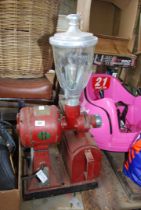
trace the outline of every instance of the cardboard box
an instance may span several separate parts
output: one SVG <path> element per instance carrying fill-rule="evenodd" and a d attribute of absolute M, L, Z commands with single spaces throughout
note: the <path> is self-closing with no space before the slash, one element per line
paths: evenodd
<path fill-rule="evenodd" d="M 49 70 L 45 75 L 48 80 L 50 81 L 52 85 L 54 84 L 55 72 L 55 70 Z"/>
<path fill-rule="evenodd" d="M 99 34 L 99 37 L 98 44 L 97 44 L 95 49 L 95 53 L 100 54 L 111 55 L 115 56 L 113 55 L 119 56 L 131 58 L 135 58 L 136 56 L 132 54 L 130 50 L 128 48 L 128 44 L 129 40 L 116 37 L 106 36 L 102 36 L 104 35 L 100 36 Z"/>
<path fill-rule="evenodd" d="M 128 71 L 125 81 L 129 86 L 136 88 L 141 88 L 141 53 L 138 53 L 137 56 L 136 66 L 133 70 L 132 68 L 128 70 Z"/>
<path fill-rule="evenodd" d="M 90 17 L 90 32 L 94 33 L 95 34 L 99 34 L 120 37 L 126 39 L 132 39 L 135 25 L 138 8 L 138 4 L 139 4 L 138 0 L 103 0 L 92 0 L 91 4 Z"/>
<path fill-rule="evenodd" d="M 137 16 L 138 12 L 138 0 L 123 0 L 125 1 L 119 0 L 103 0 L 105 1 L 99 0 L 93 0 L 91 5 L 90 18 L 90 32 L 91 32 L 97 35 L 101 34 L 102 35 L 106 35 L 116 37 L 121 37 L 119 38 L 128 40 L 128 44 L 127 47 L 131 52 L 133 48 L 133 43 L 135 38 L 134 31 Z"/>
<path fill-rule="evenodd" d="M 18 173 L 17 177 L 18 181 L 18 184 L 17 189 L 10 190 L 4 191 L 0 191 L 0 210 L 20 210 L 20 175 L 21 163 L 20 158 L 21 154 L 20 149 L 19 147 L 19 154 L 17 154 L 18 156 L 18 168 L 17 166 Z"/>
<path fill-rule="evenodd" d="M 81 14 L 82 16 L 83 21 L 83 25 L 82 29 L 84 29 L 84 31 L 89 31 L 94 34 L 98 36 L 109 36 L 128 40 L 128 44 L 127 48 L 131 51 L 132 51 L 135 38 L 134 31 L 136 23 L 138 12 L 138 8 L 139 0 L 87 0 L 89 1 L 82 0 L 78 0 L 77 8 L 77 12 Z"/>

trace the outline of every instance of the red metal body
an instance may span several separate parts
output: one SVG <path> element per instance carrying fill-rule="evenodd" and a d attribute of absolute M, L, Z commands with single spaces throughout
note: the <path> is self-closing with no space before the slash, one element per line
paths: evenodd
<path fill-rule="evenodd" d="M 24 147 L 32 147 L 37 150 L 38 149 L 47 149 L 49 144 L 53 144 L 58 142 L 61 140 L 62 126 L 61 128 L 60 114 L 58 109 L 56 106 L 52 105 L 53 106 L 42 106 L 26 107 L 22 109 L 21 109 L 20 113 L 17 118 L 17 129 L 19 133 L 20 139 L 21 142 Z"/>
<path fill-rule="evenodd" d="M 78 132 L 85 132 L 89 131 L 90 127 L 93 126 L 91 127 L 96 127 L 96 123 L 95 118 L 94 116 L 90 116 L 86 114 L 88 113 L 80 113 L 80 108 L 79 104 L 78 106 L 71 106 L 73 107 L 66 105 L 65 106 L 65 116 L 63 117 L 61 125 L 62 125 L 63 130 L 76 130 Z"/>
<path fill-rule="evenodd" d="M 101 164 L 101 160 L 102 156 L 91 137 L 90 137 L 89 133 L 84 133 L 83 135 L 77 134 L 71 131 L 68 131 L 64 133 L 65 139 L 64 137 L 64 142 L 62 148 L 62 152 L 64 157 L 67 164 L 67 170 L 70 177 L 72 183 L 87 181 L 93 180 L 95 178 L 99 176 L 100 172 Z"/>
<path fill-rule="evenodd" d="M 17 127 L 22 145 L 26 148 L 33 148 L 33 154 L 32 173 L 36 172 L 43 167 L 47 168 L 48 172 L 49 184 L 39 186 L 38 180 L 34 178 L 28 181 L 28 191 L 37 191 L 45 188 L 49 188 L 60 187 L 64 183 L 68 184 L 81 183 L 85 182 L 92 181 L 99 176 L 100 172 L 101 164 L 101 153 L 99 149 L 95 146 L 94 142 L 91 138 L 87 131 L 89 130 L 91 126 L 96 127 L 95 117 L 91 117 L 84 113 L 80 114 L 80 106 L 73 107 L 65 106 L 65 115 L 60 115 L 58 107 L 51 105 L 53 106 L 42 106 L 28 107 L 22 108 L 17 118 Z M 26 174 L 31 174 L 31 171 L 26 169 Z M 59 149 L 56 145 L 59 143 L 62 138 L 62 139 Z"/>

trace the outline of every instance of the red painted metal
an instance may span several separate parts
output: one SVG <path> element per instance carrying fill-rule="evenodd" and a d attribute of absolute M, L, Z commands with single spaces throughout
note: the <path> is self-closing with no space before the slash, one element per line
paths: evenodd
<path fill-rule="evenodd" d="M 89 131 L 90 127 L 93 126 L 91 127 L 96 127 L 96 121 L 94 116 L 90 116 L 86 114 L 88 113 L 80 113 L 80 108 L 79 104 L 78 106 L 71 106 L 65 105 L 65 116 L 62 122 L 62 128 L 65 130 L 76 130 L 78 132 L 85 132 Z"/>
<path fill-rule="evenodd" d="M 65 105 L 65 113 L 67 125 L 67 129 L 71 129 L 75 127 L 76 127 L 76 122 L 77 124 L 76 120 L 80 117 L 80 106 L 79 105 L 77 106 L 71 106 Z"/>
<path fill-rule="evenodd" d="M 61 139 L 62 128 L 61 127 L 60 116 L 59 111 L 57 107 L 53 105 L 54 106 L 44 106 L 26 107 L 22 108 L 19 115 L 18 116 L 18 123 L 17 127 L 22 145 L 25 147 L 33 147 L 37 150 L 38 149 L 47 149 L 49 144 L 53 144 L 59 142 Z"/>
<path fill-rule="evenodd" d="M 90 180 L 93 179 L 94 175 L 94 166 L 95 162 L 94 164 L 94 159 L 91 149 L 86 149 L 84 152 L 86 160 L 86 171 L 85 176 L 86 180 Z"/>
<path fill-rule="evenodd" d="M 33 171 L 36 172 L 41 169 L 45 167 L 49 167 L 48 168 L 50 172 L 51 165 L 50 164 L 50 159 L 48 149 L 43 149 L 45 150 L 34 150 L 33 163 L 32 168 L 33 166 Z"/>
<path fill-rule="evenodd" d="M 84 133 L 83 135 L 77 134 L 71 131 L 67 131 L 64 133 L 65 137 L 63 144 L 62 149 L 63 156 L 67 165 L 67 170 L 70 177 L 72 183 L 80 182 L 85 181 L 89 181 L 94 179 L 100 175 L 101 161 L 102 156 L 100 151 L 95 144 L 93 140 L 90 136 L 89 133 Z"/>
<path fill-rule="evenodd" d="M 17 118 L 17 127 L 22 145 L 27 148 L 33 148 L 34 154 L 33 156 L 32 171 L 33 174 L 41 168 L 46 167 L 48 170 L 48 175 L 49 183 L 46 185 L 41 184 L 40 187 L 38 180 L 35 178 L 28 180 L 28 191 L 36 191 L 47 188 L 52 188 L 62 186 L 62 183 L 70 184 L 77 183 L 81 183 L 92 181 L 100 174 L 101 162 L 101 153 L 94 143 L 87 131 L 89 130 L 91 126 L 96 126 L 95 118 L 84 113 L 80 113 L 80 106 L 72 107 L 65 105 L 65 112 L 64 116 L 60 115 L 58 108 L 54 105 L 50 106 L 42 106 L 28 107 L 22 108 Z M 59 143 L 61 139 L 65 139 L 61 143 L 61 151 L 57 149 L 56 144 Z M 61 161 L 61 156 L 64 157 L 65 166 L 63 165 L 63 161 Z M 53 152 L 52 148 L 56 148 L 58 152 Z M 27 173 L 31 174 L 31 170 L 29 173 L 27 169 Z"/>

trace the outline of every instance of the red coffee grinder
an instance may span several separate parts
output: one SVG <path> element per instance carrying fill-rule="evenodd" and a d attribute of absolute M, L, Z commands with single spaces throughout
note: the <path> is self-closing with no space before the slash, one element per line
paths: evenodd
<path fill-rule="evenodd" d="M 50 43 L 53 47 L 53 49 L 56 72 L 60 85 L 64 90 L 65 100 L 60 102 L 60 109 L 54 105 L 50 106 L 23 107 L 17 117 L 17 128 L 23 148 L 24 162 L 24 175 L 23 180 L 24 198 L 29 199 L 38 198 L 60 194 L 85 190 L 94 188 L 98 185 L 95 178 L 99 176 L 101 165 L 101 153 L 88 132 L 91 127 L 99 127 L 101 124 L 101 119 L 98 115 L 93 116 L 80 112 L 79 100 L 81 92 L 86 85 L 90 76 L 93 60 L 94 48 L 98 39 L 89 33 L 81 32 L 79 29 L 80 16 L 76 14 L 72 14 L 67 17 L 69 21 L 69 27 L 66 33 L 58 33 L 50 38 Z"/>

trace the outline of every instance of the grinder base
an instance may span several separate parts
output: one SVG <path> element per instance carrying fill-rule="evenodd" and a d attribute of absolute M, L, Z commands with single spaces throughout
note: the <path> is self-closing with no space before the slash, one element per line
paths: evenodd
<path fill-rule="evenodd" d="M 57 146 L 50 146 L 48 152 L 49 152 L 50 160 L 50 166 L 48 173 L 48 181 L 46 184 L 42 184 L 36 177 L 31 176 L 32 172 L 31 167 L 32 169 L 32 165 L 30 159 L 31 155 L 30 151 L 25 151 L 24 154 L 24 161 L 23 165 L 24 167 L 23 171 L 25 176 L 26 174 L 26 179 L 23 179 L 23 196 L 24 200 L 27 200 L 40 198 L 54 196 L 56 195 L 83 191 L 91 189 L 98 187 L 98 184 L 95 178 L 94 178 L 90 180 L 77 181 L 73 182 L 71 178 L 70 173 L 67 168 L 68 162 L 68 158 L 71 154 L 70 153 L 71 150 L 69 148 L 71 144 L 72 143 L 73 144 L 75 136 L 74 132 L 69 133 L 70 139 L 68 139 L 69 144 L 68 145 L 68 153 L 66 150 L 65 155 L 65 157 L 62 153 L 64 149 L 64 144 L 66 149 L 66 136 L 68 135 L 68 131 L 66 131 L 64 141 L 62 141 L 61 145 Z M 101 156 L 98 164 L 101 165 Z M 75 147 L 75 151 L 79 149 Z M 93 145 L 86 145 L 90 147 Z M 84 142 L 82 140 L 82 139 L 80 141 Z M 71 141 L 72 138 L 72 142 Z"/>

